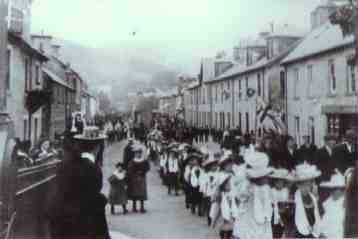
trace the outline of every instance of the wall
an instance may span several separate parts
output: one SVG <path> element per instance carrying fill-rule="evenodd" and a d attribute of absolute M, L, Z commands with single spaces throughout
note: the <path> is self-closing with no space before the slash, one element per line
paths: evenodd
<path fill-rule="evenodd" d="M 326 117 L 322 112 L 322 107 L 329 105 L 348 106 L 357 107 L 358 103 L 358 99 L 357 95 L 347 95 L 347 69 L 346 58 L 354 52 L 351 48 L 337 52 L 323 55 L 290 65 L 287 68 L 288 106 L 288 125 L 289 133 L 295 136 L 299 144 L 302 135 L 308 133 L 308 123 L 309 117 L 313 117 L 315 122 L 315 135 L 317 145 L 323 145 L 323 138 L 327 131 L 327 121 Z M 329 95 L 329 86 L 328 75 L 329 71 L 328 66 L 328 61 L 331 59 L 335 59 L 335 68 L 337 83 L 337 92 L 335 96 Z M 298 87 L 298 98 L 294 98 L 294 85 L 295 77 L 294 69 L 299 69 L 300 75 L 300 81 Z M 313 66 L 313 81 L 310 82 L 306 79 L 308 78 L 306 73 L 308 64 Z M 300 116 L 300 134 L 296 135 L 295 130 L 295 117 Z M 357 72 L 356 77 L 358 76 L 358 72 Z"/>

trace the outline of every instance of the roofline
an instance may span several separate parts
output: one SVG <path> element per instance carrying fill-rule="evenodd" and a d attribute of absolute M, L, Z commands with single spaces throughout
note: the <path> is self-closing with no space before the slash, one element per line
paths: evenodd
<path fill-rule="evenodd" d="M 281 65 L 285 66 L 296 63 L 297 62 L 303 61 L 309 58 L 312 58 L 318 56 L 322 54 L 326 54 L 332 52 L 342 49 L 352 47 L 354 47 L 354 42 L 349 42 L 351 43 L 346 43 L 338 45 L 335 46 L 321 51 L 309 54 L 308 54 L 304 56 L 289 60 L 290 61 L 283 61 L 282 60 Z"/>
<path fill-rule="evenodd" d="M 9 32 L 8 35 L 9 43 L 15 45 L 19 46 L 21 48 L 29 54 L 31 54 L 35 56 L 39 60 L 43 62 L 45 62 L 49 60 L 50 59 L 38 50 L 34 48 L 27 42 L 21 37 L 11 32 Z"/>

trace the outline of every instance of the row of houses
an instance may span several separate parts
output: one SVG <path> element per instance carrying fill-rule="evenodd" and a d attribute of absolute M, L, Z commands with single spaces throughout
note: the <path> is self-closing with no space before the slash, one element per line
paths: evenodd
<path fill-rule="evenodd" d="M 8 64 L 8 71 L 6 83 L 7 91 L 6 109 L 15 125 L 16 137 L 22 140 L 29 140 L 34 144 L 42 137 L 47 137 L 52 139 L 57 135 L 62 134 L 67 126 L 71 123 L 70 118 L 73 111 L 81 111 L 88 120 L 93 117 L 98 107 L 96 98 L 90 94 L 86 81 L 71 66 L 71 65 L 62 59 L 59 52 L 61 46 L 55 44 L 51 36 L 39 35 L 31 35 L 30 31 L 31 19 L 31 0 L 11 0 L 9 3 L 9 13 L 8 48 L 7 54 Z"/>
<path fill-rule="evenodd" d="M 358 104 L 357 67 L 349 63 L 354 53 L 353 42 L 353 37 L 343 37 L 340 26 L 330 24 L 329 17 L 339 6 L 332 1 L 328 1 L 318 6 L 311 14 L 311 30 L 307 33 L 300 33 L 287 25 L 277 28 L 270 32 L 260 33 L 255 41 L 234 48 L 234 60 L 206 58 L 202 60 L 200 73 L 196 83 L 188 87 L 183 93 L 185 110 L 185 120 L 188 125 L 221 129 L 239 127 L 243 133 L 248 132 L 256 132 L 258 128 L 258 108 L 262 101 L 268 103 L 281 114 L 280 118 L 286 126 L 289 134 L 295 137 L 299 145 L 303 135 L 309 135 L 316 144 L 322 145 L 324 134 L 331 133 L 342 135 L 349 128 L 358 128 Z"/>

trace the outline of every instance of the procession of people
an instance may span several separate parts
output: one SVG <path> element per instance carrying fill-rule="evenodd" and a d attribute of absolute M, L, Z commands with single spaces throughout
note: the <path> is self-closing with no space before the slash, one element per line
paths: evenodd
<path fill-rule="evenodd" d="M 174 132 L 177 128 L 164 128 L 156 124 L 148 136 L 148 149 L 155 151 L 153 155 L 159 166 L 158 172 L 163 184 L 168 189 L 168 195 L 178 196 L 184 193 L 183 209 L 204 218 L 207 222 L 210 229 L 218 232 L 218 237 L 226 239 L 233 238 L 237 239 L 254 238 L 338 238 L 358 236 L 352 223 L 358 223 L 357 214 L 348 208 L 356 208 L 352 198 L 357 196 L 356 191 L 356 161 L 358 157 L 357 145 L 358 133 L 349 129 L 339 142 L 337 136 L 328 134 L 324 138 L 325 145 L 318 149 L 311 141 L 308 135 L 303 136 L 304 143 L 298 148 L 292 136 L 268 133 L 259 138 L 248 134 L 237 137 L 227 130 L 223 134 L 223 138 L 219 139 L 220 147 L 210 147 L 211 142 L 216 139 L 210 134 L 207 139 L 199 134 L 192 136 L 194 141 L 186 140 L 179 141 L 177 137 L 167 138 L 163 135 L 179 135 Z"/>

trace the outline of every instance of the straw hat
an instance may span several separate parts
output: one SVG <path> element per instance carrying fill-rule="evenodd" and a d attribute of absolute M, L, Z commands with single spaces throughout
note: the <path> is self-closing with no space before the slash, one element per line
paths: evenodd
<path fill-rule="evenodd" d="M 267 176 L 273 172 L 273 169 L 270 167 L 268 167 L 269 163 L 269 159 L 267 155 L 264 153 L 256 151 L 250 153 L 245 156 L 245 160 L 247 164 L 247 168 L 248 167 L 246 171 L 249 178 L 258 178 Z"/>
<path fill-rule="evenodd" d="M 320 187 L 327 188 L 344 188 L 346 187 L 346 183 L 345 178 L 340 172 L 336 172 L 336 173 L 332 175 L 330 181 L 322 182 L 320 185 Z"/>
<path fill-rule="evenodd" d="M 275 179 L 279 179 L 288 180 L 289 178 L 289 171 L 286 169 L 280 168 L 278 169 L 273 169 L 273 173 L 269 175 L 270 178 Z"/>
<path fill-rule="evenodd" d="M 317 178 L 321 175 L 321 171 L 317 169 L 318 168 L 314 165 L 311 165 L 306 162 L 302 163 L 304 164 L 300 164 L 296 166 L 295 171 L 294 169 L 291 175 L 292 177 L 291 181 L 292 180 L 298 182 L 302 181 L 306 181 L 311 180 Z"/>

